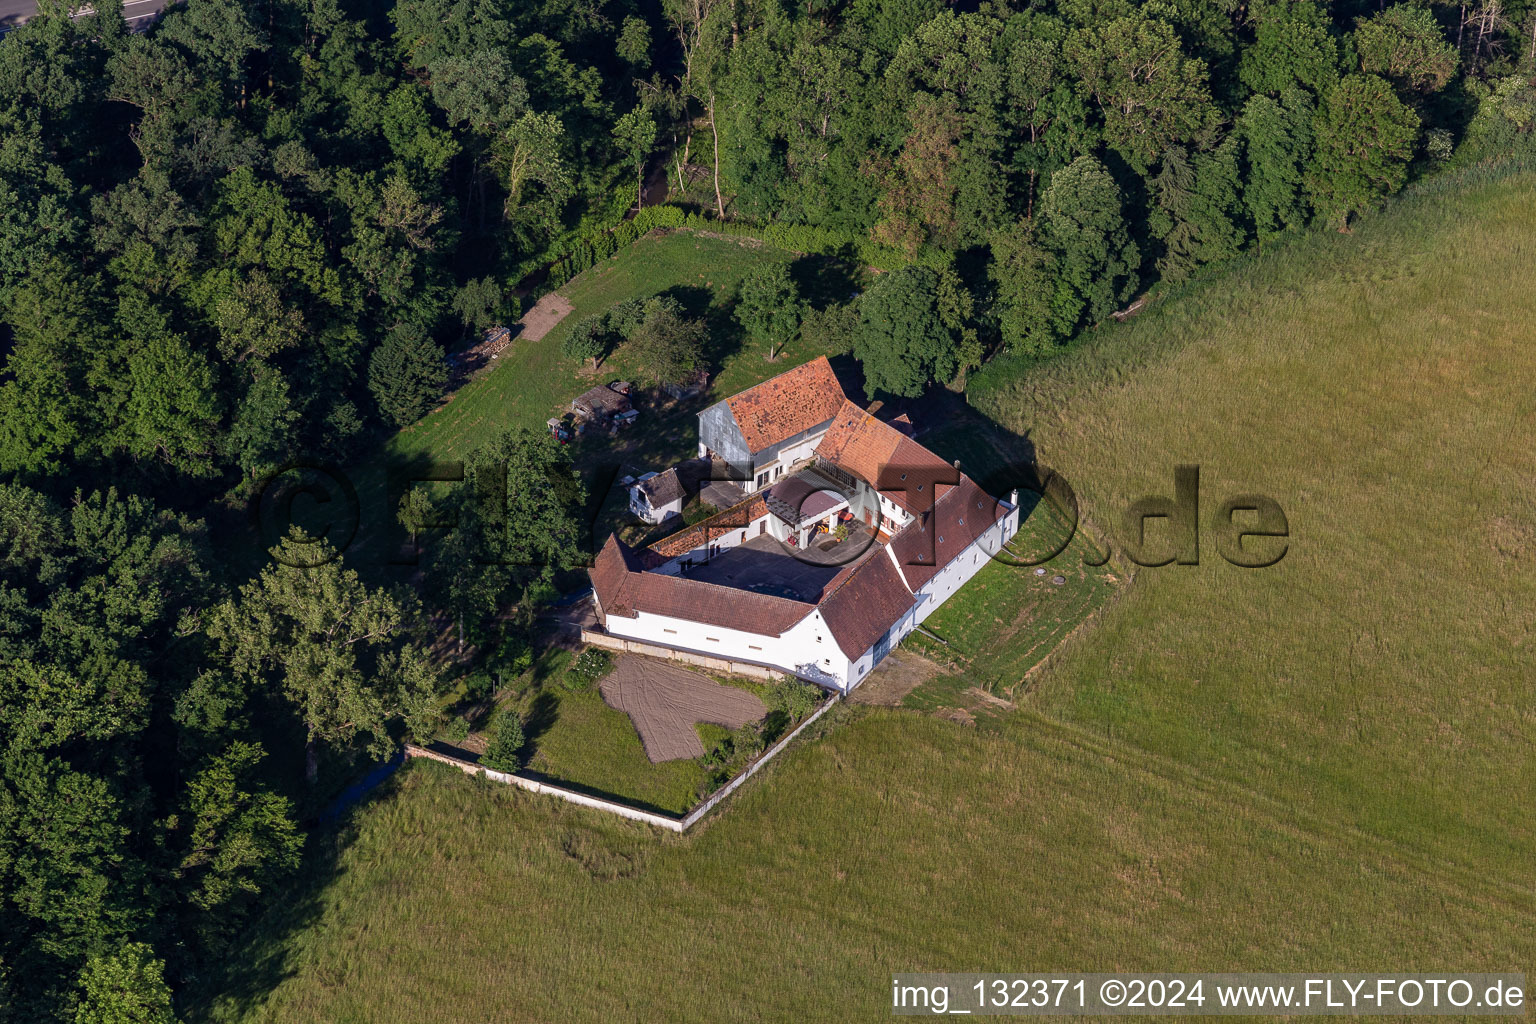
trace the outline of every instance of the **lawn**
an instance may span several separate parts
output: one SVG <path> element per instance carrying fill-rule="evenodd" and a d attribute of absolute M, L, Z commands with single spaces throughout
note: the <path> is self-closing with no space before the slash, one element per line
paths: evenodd
<path fill-rule="evenodd" d="M 980 730 L 909 710 L 840 706 L 697 831 L 678 838 L 421 764 L 403 770 L 338 832 L 315 838 L 303 885 L 260 925 L 225 977 L 206 979 L 192 1017 L 250 1021 L 887 1020 L 890 972 L 910 970 L 1527 970 L 1536 956 L 1536 838 L 1529 811 L 1536 794 L 1536 445 L 1536 347 L 1530 308 L 1536 289 L 1536 174 L 1471 175 L 1431 185 L 1344 235 L 1317 234 L 1158 300 L 1148 312 L 1047 366 L 994 365 L 972 393 L 983 412 L 1071 479 L 1088 513 L 1118 547 L 1119 511 L 1139 496 L 1171 492 L 1174 463 L 1200 463 L 1202 527 L 1225 496 L 1251 490 L 1274 497 L 1290 519 L 1289 553 L 1271 569 L 1240 569 L 1221 560 L 1207 531 L 1199 565 L 1141 569 L 1080 635 L 1034 674 L 1016 709 Z M 949 627 L 983 674 L 1024 670 L 977 608 L 957 604 Z"/>
<path fill-rule="evenodd" d="M 623 801 L 645 809 L 681 816 L 698 803 L 709 773 L 697 760 L 677 760 L 653 764 L 647 759 L 630 717 L 608 706 L 595 687 L 581 691 L 560 693 L 542 709 L 551 717 L 548 727 L 533 739 L 534 753 L 527 766 L 530 773 L 552 783 Z M 727 731 L 707 724 L 700 727 L 706 750 Z"/>
<path fill-rule="evenodd" d="M 469 698 L 461 686 L 446 696 L 445 717 L 467 716 L 475 730 L 467 739 L 445 728 L 435 739 L 461 756 L 479 757 L 504 714 L 516 715 L 522 722 L 526 739 L 524 773 L 545 782 L 660 813 L 682 817 L 720 784 L 703 760 L 683 759 L 651 763 L 629 716 L 607 705 L 596 681 L 570 686 L 571 652 L 550 646 L 522 676 L 510 680 L 496 701 Z M 771 707 L 773 684 L 740 677 L 706 674 L 716 682 L 750 691 Z M 730 729 L 702 721 L 694 726 L 707 753 L 732 734 Z M 779 733 L 769 733 L 770 743 Z"/>
<path fill-rule="evenodd" d="M 591 436 L 574 441 L 573 454 L 592 494 L 593 509 L 606 510 L 595 531 L 600 539 L 616 526 L 614 511 L 624 500 L 614 482 L 619 465 L 659 470 L 696 453 L 696 412 L 708 402 L 735 393 L 819 354 L 797 339 L 770 363 L 763 352 L 745 346 L 729 311 L 739 281 L 755 267 L 787 261 L 809 295 L 846 291 L 854 286 L 846 268 L 819 257 L 800 258 L 749 239 L 711 237 L 688 231 L 653 232 L 560 288 L 574 310 L 538 342 L 514 340 L 487 371 L 466 383 L 442 407 L 392 437 L 382 450 L 349 470 L 358 490 L 362 523 L 349 550 L 348 563 L 373 576 L 384 569 L 402 535 L 388 502 L 387 467 L 459 460 L 504 429 L 523 427 L 543 432 L 547 418 L 567 412 L 570 400 L 587 388 L 616 379 L 634 379 L 644 372 L 622 346 L 593 373 L 585 364 L 563 356 L 561 342 L 578 319 L 604 311 L 624 299 L 667 292 L 677 297 L 692 315 L 705 317 L 711 341 L 705 353 L 714 376 L 705 399 L 660 407 L 641 402 L 642 420 L 615 442 Z"/>
<path fill-rule="evenodd" d="M 1006 548 L 1011 562 L 993 561 L 925 621 L 922 632 L 910 634 L 905 643 L 930 660 L 950 670 L 953 675 L 924 684 L 904 704 L 917 708 L 976 707 L 961 691 L 974 687 L 1013 699 L 1026 675 L 1106 604 L 1124 581 L 1123 567 L 1107 560 L 1090 524 L 1073 524 L 1068 514 L 1027 486 L 1035 477 L 1015 470 L 1031 461 L 1029 444 L 968 408 L 940 409 L 926 415 L 940 425 L 918 435 L 923 444 L 949 461 L 956 461 L 991 493 L 1005 497 L 1017 487 L 1021 510 L 1020 530 Z"/>
<path fill-rule="evenodd" d="M 998 561 L 989 564 L 924 622 L 924 628 L 940 640 L 915 632 L 906 641 L 913 649 L 964 678 L 965 682 L 1001 696 L 1014 697 L 1025 676 L 1109 600 L 1122 580 L 1114 567 L 1093 565 L 1100 558 L 1090 538 L 1076 532 L 1064 551 L 1039 565 L 1020 566 Z M 1020 495 L 1025 514 L 1020 531 L 1006 549 L 1016 560 L 1033 563 L 1056 549 L 1067 535 L 1068 521 L 1050 502 Z"/>

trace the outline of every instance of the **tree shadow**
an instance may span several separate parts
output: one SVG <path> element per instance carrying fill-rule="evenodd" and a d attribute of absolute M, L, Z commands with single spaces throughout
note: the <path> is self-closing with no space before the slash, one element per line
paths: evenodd
<path fill-rule="evenodd" d="M 842 255 L 824 254 L 807 254 L 795 259 L 790 266 L 790 275 L 799 293 L 813 308 L 821 310 L 833 305 L 846 303 L 862 290 L 862 284 L 857 275 L 857 263 Z"/>
<path fill-rule="evenodd" d="M 520 753 L 530 755 L 538 740 L 549 731 L 558 719 L 558 711 L 559 699 L 552 693 L 546 691 L 541 693 L 533 700 L 529 713 L 523 723 L 524 734 L 526 742 Z"/>
<path fill-rule="evenodd" d="M 280 983 L 296 975 L 300 963 L 293 954 L 292 939 L 317 924 L 325 909 L 324 893 L 339 876 L 341 855 L 358 836 L 358 809 L 376 801 L 390 799 L 398 791 L 400 775 L 394 772 L 348 810 L 315 827 L 307 834 L 301 866 L 295 876 L 284 883 L 280 898 L 274 898 L 249 925 L 228 956 L 191 982 L 178 1001 L 184 1020 L 250 1016 Z"/>
<path fill-rule="evenodd" d="M 718 302 L 711 289 L 690 285 L 678 285 L 659 293 L 679 301 L 688 317 L 704 319 L 706 329 L 706 339 L 701 353 L 706 367 L 712 374 L 718 371 L 726 358 L 740 350 L 744 336 L 734 317 L 736 300 L 734 295 L 723 296 Z"/>

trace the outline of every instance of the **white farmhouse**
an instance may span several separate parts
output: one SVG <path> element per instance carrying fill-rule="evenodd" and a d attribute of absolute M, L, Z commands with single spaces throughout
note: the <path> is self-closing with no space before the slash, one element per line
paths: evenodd
<path fill-rule="evenodd" d="M 1020 527 L 1016 493 L 1006 502 L 987 495 L 975 482 L 890 424 L 880 421 L 845 398 L 825 359 L 818 359 L 711 407 L 701 415 L 701 454 L 729 462 L 738 476 L 750 476 L 747 500 L 645 549 L 633 549 L 611 536 L 591 571 L 599 624 L 611 636 L 771 668 L 844 692 L 857 685 L 887 653 L 1000 551 Z"/>

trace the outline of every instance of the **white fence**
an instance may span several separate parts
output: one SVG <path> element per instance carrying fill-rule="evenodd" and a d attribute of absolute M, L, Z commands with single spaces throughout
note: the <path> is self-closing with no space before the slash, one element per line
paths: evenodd
<path fill-rule="evenodd" d="M 805 729 L 824 715 L 841 698 L 834 694 L 803 722 L 765 751 L 745 769 L 681 818 L 642 810 L 622 803 L 593 796 L 543 782 L 517 774 L 488 769 L 474 762 L 408 743 L 404 747 L 406 758 L 422 757 L 451 765 L 470 775 L 483 774 L 487 779 L 521 788 L 679 833 L 686 831 L 781 751 Z"/>

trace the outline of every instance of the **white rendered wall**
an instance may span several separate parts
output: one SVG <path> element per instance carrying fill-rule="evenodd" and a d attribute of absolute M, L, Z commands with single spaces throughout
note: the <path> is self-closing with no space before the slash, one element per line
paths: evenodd
<path fill-rule="evenodd" d="M 770 514 L 753 519 L 745 528 L 736 528 L 725 534 L 713 538 L 665 562 L 654 571 L 669 575 L 679 575 L 682 560 L 689 559 L 696 565 L 707 560 L 709 547 L 714 547 L 721 551 L 738 546 L 759 533 L 759 525 L 765 520 L 777 522 Z"/>
<path fill-rule="evenodd" d="M 763 663 L 829 688 L 845 691 L 850 662 L 838 647 L 819 611 L 813 611 L 778 637 L 721 627 L 642 611 L 633 618 L 613 615 L 606 616 L 606 629 L 611 635 L 737 660 Z"/>
<path fill-rule="evenodd" d="M 770 474 L 769 479 L 763 488 L 770 487 L 783 477 L 773 475 L 774 468 L 782 466 L 786 474 L 793 463 L 810 458 L 817 446 L 826 434 L 824 430 L 778 452 L 771 461 L 760 462 L 754 465 L 752 481 L 738 484 L 749 492 L 758 491 L 757 478 L 765 472 Z"/>
<path fill-rule="evenodd" d="M 960 554 L 918 590 L 915 625 L 922 622 L 977 573 L 1017 533 L 1019 510 L 1013 506 L 1006 514 L 990 527 Z"/>
<path fill-rule="evenodd" d="M 641 612 L 634 618 L 607 616 L 607 632 L 617 636 L 739 660 L 766 664 L 820 685 L 845 692 L 859 684 L 873 667 L 874 644 L 855 660 L 843 655 L 818 609 L 777 637 L 707 625 L 687 620 Z M 890 635 L 893 648 L 972 577 L 1018 532 L 1019 508 L 1014 506 L 917 592 L 917 606 L 903 615 Z M 743 535 L 756 536 L 756 520 L 745 531 L 737 530 L 716 541 L 722 548 L 739 545 Z M 673 559 L 658 571 L 676 575 L 678 559 Z M 894 552 L 886 546 L 884 555 L 895 560 Z"/>

